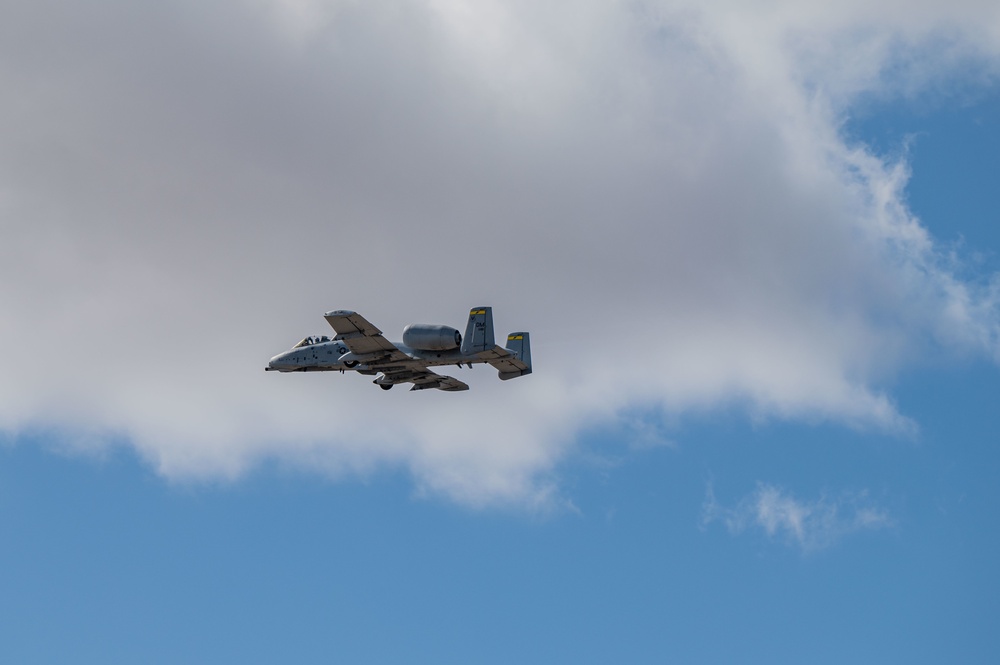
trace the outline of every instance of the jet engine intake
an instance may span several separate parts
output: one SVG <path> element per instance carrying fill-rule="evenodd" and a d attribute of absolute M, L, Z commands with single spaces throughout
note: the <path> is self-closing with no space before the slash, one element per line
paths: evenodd
<path fill-rule="evenodd" d="M 403 344 L 413 349 L 425 351 L 445 351 L 460 348 L 462 337 L 459 331 L 450 327 L 441 325 L 413 324 L 404 328 L 402 340 Z"/>

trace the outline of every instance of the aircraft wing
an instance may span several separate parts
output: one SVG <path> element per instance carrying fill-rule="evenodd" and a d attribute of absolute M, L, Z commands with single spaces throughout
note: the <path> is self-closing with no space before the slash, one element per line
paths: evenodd
<path fill-rule="evenodd" d="M 417 372 L 418 376 L 405 380 L 413 383 L 411 390 L 420 390 L 433 388 L 445 391 L 461 391 L 468 390 L 469 386 L 463 382 L 450 376 L 445 376 L 437 374 L 427 369 Z M 388 374 L 389 377 L 392 378 L 392 374 Z"/>
<path fill-rule="evenodd" d="M 326 313 L 324 317 L 331 326 L 337 333 L 335 339 L 343 342 L 352 353 L 359 355 L 372 354 L 372 363 L 391 361 L 403 361 L 411 359 L 384 337 L 381 331 L 356 312 L 344 310 L 338 310 Z"/>
<path fill-rule="evenodd" d="M 387 384 L 413 383 L 411 390 L 436 389 L 447 391 L 461 391 L 468 390 L 470 386 L 461 381 L 452 377 L 436 374 L 400 350 L 383 336 L 380 330 L 355 311 L 337 310 L 323 316 L 337 333 L 335 339 L 343 342 L 351 352 L 359 356 L 371 356 L 364 361 L 367 366 L 382 373 L 382 378 L 375 382 Z"/>

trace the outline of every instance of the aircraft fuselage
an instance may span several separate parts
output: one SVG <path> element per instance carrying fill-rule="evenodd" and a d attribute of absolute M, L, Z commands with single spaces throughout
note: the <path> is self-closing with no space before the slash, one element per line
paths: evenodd
<path fill-rule="evenodd" d="M 290 372 L 323 371 L 380 371 L 384 369 L 383 363 L 372 363 L 362 362 L 352 359 L 355 357 L 342 342 L 333 340 L 292 349 L 272 357 L 265 369 L 269 371 Z M 488 362 L 476 355 L 463 354 L 460 349 L 436 351 L 428 351 L 413 349 L 401 343 L 393 343 L 397 348 L 421 366 L 434 366 L 484 364 Z M 392 366 L 406 364 L 406 360 L 390 362 Z"/>

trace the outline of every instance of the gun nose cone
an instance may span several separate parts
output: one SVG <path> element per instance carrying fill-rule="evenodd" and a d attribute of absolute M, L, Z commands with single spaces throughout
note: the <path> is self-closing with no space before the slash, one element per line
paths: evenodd
<path fill-rule="evenodd" d="M 280 371 L 282 364 L 282 360 L 285 354 L 278 354 L 270 359 L 267 367 L 265 367 L 265 371 Z"/>

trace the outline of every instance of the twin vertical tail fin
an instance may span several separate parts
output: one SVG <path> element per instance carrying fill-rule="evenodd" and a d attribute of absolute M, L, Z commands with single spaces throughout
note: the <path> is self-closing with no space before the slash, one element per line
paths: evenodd
<path fill-rule="evenodd" d="M 470 312 L 466 330 L 461 346 L 461 352 L 466 355 L 471 355 L 485 351 L 491 350 L 496 346 L 494 332 L 492 312 L 492 307 L 473 307 Z"/>
<path fill-rule="evenodd" d="M 515 332 L 508 335 L 505 348 L 514 354 L 513 362 L 509 362 L 510 365 L 514 365 L 517 369 L 505 368 L 510 371 L 499 371 L 499 378 L 505 380 L 531 374 L 532 370 L 531 363 L 530 340 L 530 336 L 528 332 Z"/>
<path fill-rule="evenodd" d="M 531 374 L 530 338 L 528 332 L 518 332 L 509 334 L 504 349 L 496 345 L 491 307 L 475 307 L 471 309 L 465 335 L 461 345 L 461 352 L 465 355 L 475 355 L 498 370 L 499 379 L 505 380 Z"/>

